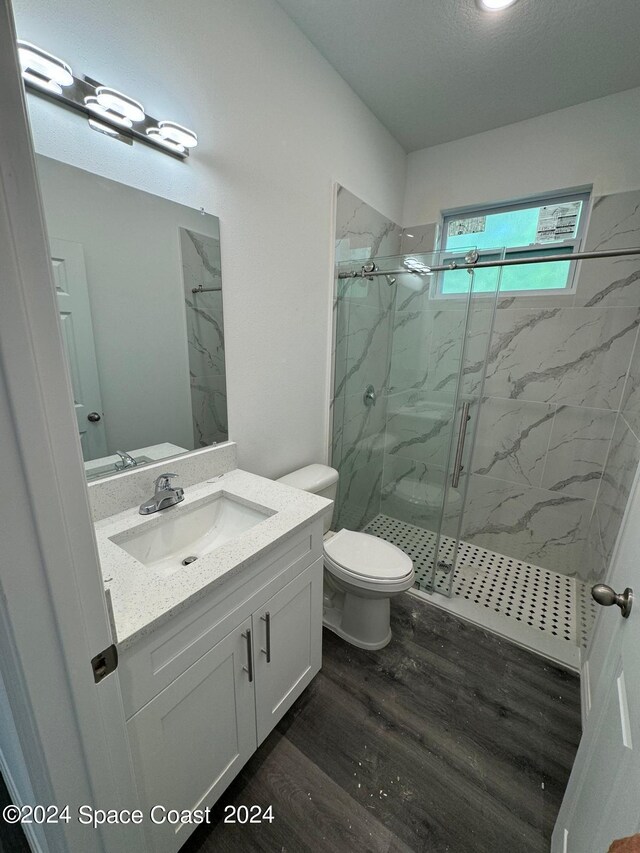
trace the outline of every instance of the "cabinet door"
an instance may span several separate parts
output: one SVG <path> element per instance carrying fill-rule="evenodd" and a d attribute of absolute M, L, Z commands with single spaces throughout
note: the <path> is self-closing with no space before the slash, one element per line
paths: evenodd
<path fill-rule="evenodd" d="M 322 640 L 322 594 L 323 566 L 321 558 L 277 593 L 258 611 L 252 615 L 255 639 L 256 679 L 256 708 L 258 744 L 262 742 L 280 719 L 307 686 L 321 668 Z"/>
<path fill-rule="evenodd" d="M 249 681 L 251 618 L 222 640 L 130 719 L 128 725 L 140 795 L 146 807 L 145 823 L 153 850 L 157 853 L 175 853 L 194 829 L 195 825 L 154 825 L 148 818 L 149 809 L 156 806 L 167 809 L 192 810 L 212 805 L 256 748 L 254 681 Z"/>

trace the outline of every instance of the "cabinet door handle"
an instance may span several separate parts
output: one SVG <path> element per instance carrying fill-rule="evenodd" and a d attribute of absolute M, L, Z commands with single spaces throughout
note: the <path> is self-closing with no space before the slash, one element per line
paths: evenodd
<path fill-rule="evenodd" d="M 261 649 L 261 652 L 266 655 L 266 662 L 269 663 L 271 662 L 271 619 L 270 612 L 266 611 L 264 616 L 260 616 L 261 620 L 265 622 L 266 626 L 266 649 Z"/>
<path fill-rule="evenodd" d="M 247 654 L 248 664 L 247 666 L 243 666 L 243 670 L 248 673 L 248 679 L 250 683 L 253 681 L 253 672 L 252 649 L 252 643 L 251 630 L 247 628 L 246 632 L 242 632 L 242 637 L 246 639 L 247 645 Z"/>

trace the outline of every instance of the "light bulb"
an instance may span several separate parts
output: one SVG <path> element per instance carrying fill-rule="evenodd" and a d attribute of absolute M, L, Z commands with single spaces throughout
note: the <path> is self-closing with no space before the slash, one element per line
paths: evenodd
<path fill-rule="evenodd" d="M 132 122 L 140 122 L 144 120 L 145 116 L 143 105 L 137 101 L 109 87 L 103 86 L 99 86 L 96 90 L 96 100 L 103 108 L 117 113 Z"/>
<path fill-rule="evenodd" d="M 22 71 L 22 76 L 25 81 L 43 90 L 57 95 L 61 95 L 63 90 L 61 86 L 53 80 L 47 79 L 35 74 L 28 70 Z"/>
<path fill-rule="evenodd" d="M 478 0 L 480 8 L 485 11 L 500 11 L 514 4 L 517 0 Z"/>
<path fill-rule="evenodd" d="M 151 127 L 146 129 L 146 134 L 150 140 L 159 145 L 178 154 L 183 155 L 186 153 L 185 147 L 181 144 L 165 137 L 161 135 L 159 128 L 155 127 Z"/>
<path fill-rule="evenodd" d="M 192 131 L 174 122 L 168 121 L 161 121 L 157 124 L 160 135 L 164 138 L 187 148 L 197 147 L 198 141 L 197 135 Z"/>
<path fill-rule="evenodd" d="M 123 127 L 132 128 L 132 121 L 128 118 L 118 113 L 114 110 L 108 109 L 98 102 L 97 97 L 93 96 L 86 96 L 84 100 L 85 106 L 94 113 L 104 119 Z"/>
<path fill-rule="evenodd" d="M 18 54 L 24 78 L 38 86 L 37 81 L 31 76 L 27 78 L 26 74 L 30 71 L 56 84 L 60 87 L 69 86 L 73 84 L 73 75 L 70 66 L 61 59 L 26 41 L 18 41 Z M 47 89 L 46 85 L 41 87 Z"/>

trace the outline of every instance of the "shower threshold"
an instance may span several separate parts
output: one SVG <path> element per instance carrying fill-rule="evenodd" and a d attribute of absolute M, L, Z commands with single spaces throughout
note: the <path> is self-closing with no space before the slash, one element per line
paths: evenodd
<path fill-rule="evenodd" d="M 433 605 L 452 613 L 570 669 L 580 671 L 580 649 L 585 647 L 595 614 L 590 595 L 585 595 L 585 584 L 578 579 L 497 553 L 464 541 L 460 542 L 455 568 L 436 571 L 433 591 L 424 587 L 431 584 L 431 569 L 437 538 L 434 532 L 379 514 L 365 527 L 365 531 L 395 544 L 413 559 L 417 584 L 411 593 Z M 451 565 L 455 549 L 455 539 L 441 537 L 439 563 Z M 446 596 L 451 583 L 452 597 Z"/>

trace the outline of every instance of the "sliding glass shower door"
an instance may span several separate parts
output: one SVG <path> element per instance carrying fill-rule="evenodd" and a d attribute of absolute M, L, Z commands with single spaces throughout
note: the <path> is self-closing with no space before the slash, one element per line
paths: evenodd
<path fill-rule="evenodd" d="M 445 260 L 437 253 L 371 259 L 362 271 L 363 261 L 340 265 L 336 283 L 332 463 L 341 475 L 333 525 L 366 531 L 394 542 L 413 558 L 419 587 L 450 594 L 465 501 L 478 413 L 482 395 L 499 279 L 498 270 L 429 272 Z M 447 255 L 446 264 L 464 263 L 464 254 Z"/>

